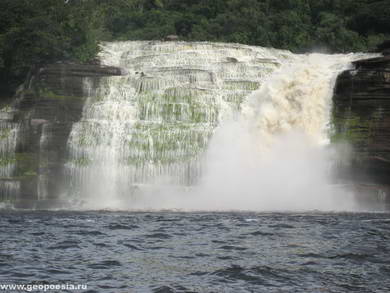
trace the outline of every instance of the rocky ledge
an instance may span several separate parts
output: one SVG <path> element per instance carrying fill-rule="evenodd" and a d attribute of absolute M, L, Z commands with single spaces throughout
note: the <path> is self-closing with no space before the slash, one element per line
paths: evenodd
<path fill-rule="evenodd" d="M 390 179 L 390 56 L 384 56 L 354 62 L 355 69 L 348 70 L 339 75 L 336 84 L 334 99 L 333 124 L 335 128 L 333 139 L 336 142 L 348 142 L 352 148 L 352 158 L 346 174 L 352 174 L 350 178 L 355 182 L 374 184 L 384 187 L 383 189 L 389 191 Z M 386 46 L 382 50 L 387 50 Z"/>
<path fill-rule="evenodd" d="M 23 205 L 32 202 L 50 200 L 50 195 L 60 194 L 64 184 L 60 179 L 65 171 L 63 166 L 67 157 L 66 147 L 68 138 L 73 123 L 80 120 L 84 103 L 88 96 L 85 85 L 86 80 L 93 86 L 97 86 L 102 77 L 126 74 L 121 68 L 92 65 L 66 64 L 58 63 L 32 69 L 24 85 L 22 85 L 11 105 L 1 108 L 0 114 L 0 199 L 16 201 L 23 198 Z"/>

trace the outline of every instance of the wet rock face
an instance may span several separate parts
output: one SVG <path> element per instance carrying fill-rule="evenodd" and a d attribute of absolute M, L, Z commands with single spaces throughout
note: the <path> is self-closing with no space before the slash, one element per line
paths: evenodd
<path fill-rule="evenodd" d="M 177 41 L 179 40 L 179 36 L 175 35 L 167 35 L 164 39 L 164 41 Z"/>
<path fill-rule="evenodd" d="M 377 50 L 376 51 L 380 53 L 380 52 L 384 53 L 383 52 L 390 50 L 390 40 L 386 40 L 377 46 Z M 384 55 L 386 55 L 385 53 Z"/>
<path fill-rule="evenodd" d="M 19 91 L 12 104 L 2 108 L 0 112 L 0 187 L 1 199 L 5 200 L 22 198 L 26 204 L 30 198 L 31 202 L 39 199 L 44 200 L 51 195 L 59 194 L 64 182 L 59 182 L 62 180 L 63 166 L 67 156 L 66 146 L 72 124 L 80 119 L 86 96 L 84 83 L 86 78 L 91 82 L 97 85 L 101 77 L 123 74 L 120 68 L 95 65 L 53 64 L 41 68 L 37 68 L 32 71 L 25 84 Z"/>
<path fill-rule="evenodd" d="M 382 184 L 389 184 L 390 168 L 390 56 L 389 56 L 358 61 L 354 63 L 356 69 L 345 71 L 338 78 L 335 91 L 334 100 L 334 120 L 335 132 L 334 141 L 347 141 L 352 145 L 353 151 L 351 167 L 354 180 L 370 182 Z"/>

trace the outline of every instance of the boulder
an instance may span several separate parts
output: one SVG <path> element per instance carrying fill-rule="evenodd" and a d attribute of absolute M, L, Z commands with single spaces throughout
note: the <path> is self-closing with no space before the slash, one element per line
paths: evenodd
<path fill-rule="evenodd" d="M 382 52 L 387 49 L 390 49 L 390 40 L 385 40 L 385 41 L 378 45 L 377 44 L 376 52 Z"/>
<path fill-rule="evenodd" d="M 238 63 L 239 62 L 238 59 L 237 59 L 233 57 L 226 57 L 227 62 L 232 63 Z"/>
<path fill-rule="evenodd" d="M 166 35 L 168 36 L 164 37 L 164 41 L 177 41 L 179 40 L 179 36 L 175 35 Z"/>

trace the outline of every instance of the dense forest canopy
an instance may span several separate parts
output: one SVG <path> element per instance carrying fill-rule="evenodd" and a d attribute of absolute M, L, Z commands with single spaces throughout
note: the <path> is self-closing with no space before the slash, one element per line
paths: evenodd
<path fill-rule="evenodd" d="M 365 51 L 370 50 L 377 44 L 390 36 L 390 0 L 364 0 L 135 0 L 0 0 L 0 91 L 14 89 L 32 65 L 53 62 L 57 60 L 71 60 L 79 62 L 88 62 L 97 55 L 99 41 L 122 40 L 147 40 L 162 39 L 165 35 L 176 34 L 183 40 L 231 42 L 287 49 L 298 52 L 320 49 L 332 52 Z"/>

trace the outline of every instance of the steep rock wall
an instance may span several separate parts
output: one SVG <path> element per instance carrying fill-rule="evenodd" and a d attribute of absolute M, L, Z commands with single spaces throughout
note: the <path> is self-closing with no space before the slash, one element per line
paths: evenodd
<path fill-rule="evenodd" d="M 56 195 L 62 192 L 63 184 L 62 180 L 63 166 L 67 156 L 66 147 L 69 134 L 73 123 L 80 120 L 84 103 L 88 95 L 85 91 L 84 83 L 86 79 L 97 86 L 101 77 L 122 74 L 121 68 L 93 65 L 62 64 L 58 63 L 39 68 L 32 69 L 24 85 L 19 89 L 16 97 L 11 104 L 4 106 L 0 111 L 0 199 L 13 201 L 17 203 L 20 199 L 24 199 L 19 203 L 27 206 L 39 199 L 43 202 L 50 199 L 50 195 Z"/>
<path fill-rule="evenodd" d="M 335 141 L 347 141 L 352 147 L 352 161 L 349 169 L 352 181 L 371 183 L 382 185 L 389 185 L 390 171 L 390 56 L 362 60 L 354 62 L 355 68 L 344 72 L 338 77 L 334 97 L 334 120 L 335 134 L 332 139 Z"/>

